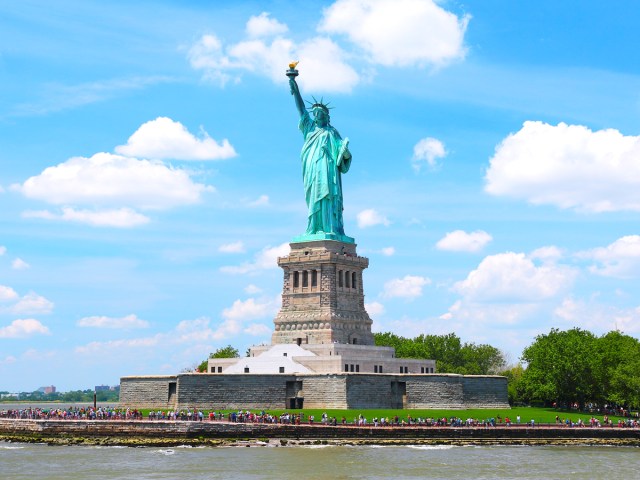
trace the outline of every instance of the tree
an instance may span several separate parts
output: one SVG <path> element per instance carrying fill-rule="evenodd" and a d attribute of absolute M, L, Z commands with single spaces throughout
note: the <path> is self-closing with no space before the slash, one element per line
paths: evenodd
<path fill-rule="evenodd" d="M 611 331 L 598 339 L 598 353 L 601 368 L 599 373 L 602 399 L 608 403 L 622 406 L 635 407 L 640 407 L 640 341 L 618 331 Z"/>
<path fill-rule="evenodd" d="M 210 358 L 236 358 L 240 357 L 238 349 L 235 348 L 230 345 L 225 347 L 219 348 L 214 352 L 210 354 Z"/>
<path fill-rule="evenodd" d="M 228 346 L 219 348 L 214 352 L 210 353 L 209 357 L 201 362 L 196 368 L 198 372 L 206 372 L 208 367 L 208 358 L 237 358 L 240 356 L 238 350 L 230 345 L 226 345 Z"/>
<path fill-rule="evenodd" d="M 561 406 L 567 406 L 576 401 L 582 405 L 586 401 L 599 399 L 598 370 L 599 356 L 597 351 L 596 338 L 592 333 L 578 328 L 565 331 L 551 330 L 549 334 L 537 336 L 534 342 L 522 352 L 522 360 L 527 363 L 527 367 L 522 377 L 524 397 L 531 401 L 543 402 L 548 405 L 554 402 Z"/>
<path fill-rule="evenodd" d="M 408 358 L 431 359 L 436 360 L 436 367 L 438 372 L 484 375 L 497 373 L 500 369 L 504 368 L 505 362 L 502 352 L 496 348 L 489 345 L 476 345 L 472 343 L 462 343 L 459 337 L 452 333 L 444 335 L 421 335 L 412 339 L 402 337 L 390 332 L 374 334 L 375 344 L 379 346 L 389 346 L 395 348 L 397 358 Z"/>
<path fill-rule="evenodd" d="M 508 382 L 508 400 L 511 406 L 523 402 L 522 386 L 523 388 L 522 379 L 524 372 L 523 365 L 519 363 L 501 372 L 500 375 L 505 376 Z"/>
<path fill-rule="evenodd" d="M 463 359 L 464 373 L 470 375 L 479 375 L 496 374 L 505 367 L 506 362 L 501 351 L 493 346 L 485 344 L 478 345 L 465 343 L 460 351 Z"/>
<path fill-rule="evenodd" d="M 516 393 L 521 399 L 551 404 L 555 402 L 560 406 L 567 406 L 575 402 L 583 406 L 590 403 L 600 407 L 607 405 L 615 405 L 629 408 L 640 407 L 640 343 L 637 339 L 614 330 L 598 338 L 590 332 L 575 328 L 567 331 L 551 330 L 549 334 L 538 336 L 532 344 L 523 351 L 522 358 L 528 365 L 517 385 Z"/>

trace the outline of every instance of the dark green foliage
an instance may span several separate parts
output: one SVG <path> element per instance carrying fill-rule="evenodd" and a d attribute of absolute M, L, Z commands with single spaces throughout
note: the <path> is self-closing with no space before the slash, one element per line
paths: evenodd
<path fill-rule="evenodd" d="M 522 364 L 518 364 L 500 372 L 500 375 L 507 377 L 508 383 L 508 400 L 511 406 L 522 403 L 522 398 L 523 396 L 521 390 L 523 385 L 521 381 L 524 371 Z"/>
<path fill-rule="evenodd" d="M 435 359 L 437 371 L 443 373 L 453 373 L 473 375 L 480 375 L 495 374 L 505 366 L 505 361 L 502 352 L 496 348 L 485 344 L 478 345 L 471 343 L 462 343 L 459 337 L 452 333 L 445 335 L 421 335 L 412 339 L 402 337 L 389 332 L 374 334 L 375 344 L 379 346 L 388 346 L 395 347 L 397 358 L 412 358 Z"/>
<path fill-rule="evenodd" d="M 89 389 L 85 390 L 81 390 L 65 392 L 45 393 L 39 391 L 29 392 L 23 392 L 19 394 L 19 398 L 15 397 L 6 397 L 1 401 L 8 402 L 20 400 L 21 401 L 57 402 L 70 403 L 88 402 L 93 403 L 94 390 Z M 116 389 L 96 392 L 97 402 L 113 402 L 115 403 L 119 401 L 119 388 Z"/>
<path fill-rule="evenodd" d="M 209 358 L 239 358 L 239 350 L 229 345 L 228 346 L 219 348 L 215 352 L 211 352 Z M 200 363 L 197 368 L 197 371 L 202 372 L 206 372 L 208 365 L 208 359 L 206 359 Z"/>
<path fill-rule="evenodd" d="M 239 350 L 229 345 L 218 349 L 216 351 L 210 354 L 210 358 L 239 358 Z"/>
<path fill-rule="evenodd" d="M 597 338 L 593 333 L 577 328 L 565 331 L 552 329 L 549 334 L 539 335 L 532 344 L 523 351 L 522 359 L 528 366 L 517 383 L 515 390 L 521 400 L 528 402 L 539 402 L 549 405 L 555 403 L 559 406 L 568 406 L 577 402 L 581 407 L 590 402 L 597 405 L 617 405 L 631 408 L 640 406 L 640 341 L 615 330 Z"/>
<path fill-rule="evenodd" d="M 612 331 L 598 339 L 598 347 L 602 370 L 602 389 L 604 396 L 609 402 L 625 406 L 640 407 L 640 343 L 637 339 L 616 331 Z"/>

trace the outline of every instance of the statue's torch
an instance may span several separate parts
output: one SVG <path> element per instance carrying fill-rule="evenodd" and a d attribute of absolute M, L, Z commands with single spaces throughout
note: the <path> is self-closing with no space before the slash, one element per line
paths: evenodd
<path fill-rule="evenodd" d="M 299 74 L 298 70 L 295 68 L 299 62 L 298 61 L 289 63 L 289 68 L 286 72 L 286 76 L 290 78 L 291 79 L 295 79 Z"/>

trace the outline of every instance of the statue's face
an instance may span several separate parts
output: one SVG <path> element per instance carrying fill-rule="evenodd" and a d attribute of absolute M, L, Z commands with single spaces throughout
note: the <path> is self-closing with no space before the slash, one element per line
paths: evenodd
<path fill-rule="evenodd" d="M 323 127 L 327 126 L 329 123 L 329 116 L 326 111 L 321 108 L 315 108 L 314 111 L 314 115 L 315 121 L 318 126 Z"/>

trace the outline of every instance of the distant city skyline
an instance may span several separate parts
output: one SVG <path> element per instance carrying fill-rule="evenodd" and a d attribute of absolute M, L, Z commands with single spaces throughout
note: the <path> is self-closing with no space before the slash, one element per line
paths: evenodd
<path fill-rule="evenodd" d="M 363 280 L 366 306 L 376 332 L 392 331 L 403 336 L 456 333 L 463 341 L 496 345 L 514 362 L 539 333 L 578 327 L 600 334 L 614 329 L 640 336 L 640 71 L 638 23 L 640 8 L 635 2 L 514 2 L 403 0 L 277 2 L 121 1 L 31 1 L 0 4 L 0 74 L 4 93 L 0 102 L 0 391 L 28 391 L 52 383 L 64 392 L 102 383 L 115 385 L 123 375 L 176 373 L 198 364 L 217 348 L 231 344 L 243 353 L 249 345 L 269 342 L 283 279 L 275 258 L 287 254 L 289 240 L 305 231 L 306 213 L 299 155 L 302 139 L 285 72 L 290 61 L 297 60 L 302 98 L 331 101 L 331 124 L 350 139 L 351 167 L 343 179 L 345 234 L 355 238 L 359 254 L 371 259 Z"/>

